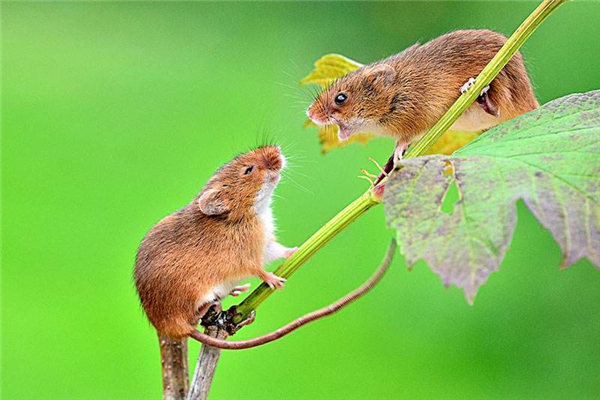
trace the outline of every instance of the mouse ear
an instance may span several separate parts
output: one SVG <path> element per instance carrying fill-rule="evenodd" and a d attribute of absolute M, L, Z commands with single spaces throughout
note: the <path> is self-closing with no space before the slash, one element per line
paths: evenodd
<path fill-rule="evenodd" d="M 220 191 L 216 189 L 209 189 L 202 194 L 197 201 L 198 206 L 203 213 L 207 215 L 219 215 L 229 211 L 222 198 L 221 199 Z"/>
<path fill-rule="evenodd" d="M 396 71 L 393 67 L 388 64 L 377 64 L 367 69 L 367 78 L 371 80 L 372 83 L 375 83 L 377 81 L 381 81 L 387 84 L 391 84 L 395 79 L 396 75 Z"/>

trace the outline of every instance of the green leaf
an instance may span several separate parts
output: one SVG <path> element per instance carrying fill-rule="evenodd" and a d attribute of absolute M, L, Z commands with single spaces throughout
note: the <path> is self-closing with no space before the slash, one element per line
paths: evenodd
<path fill-rule="evenodd" d="M 572 95 L 553 101 L 536 110 L 493 128 L 450 156 L 424 156 L 402 162 L 402 169 L 392 174 L 386 186 L 384 199 L 388 225 L 396 229 L 398 239 L 409 266 L 423 258 L 446 286 L 453 285 L 463 288 L 469 301 L 473 300 L 478 289 L 487 279 L 491 272 L 498 270 L 512 237 L 516 223 L 516 201 L 522 199 L 542 225 L 550 231 L 563 253 L 562 267 L 567 267 L 585 256 L 600 269 L 600 90 L 588 93 Z M 442 212 L 445 194 L 453 183 L 458 187 L 459 199 L 450 213 Z"/>

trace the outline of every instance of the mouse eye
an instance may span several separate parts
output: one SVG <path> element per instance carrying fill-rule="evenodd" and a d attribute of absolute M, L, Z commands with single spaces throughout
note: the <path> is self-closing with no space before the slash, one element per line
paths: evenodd
<path fill-rule="evenodd" d="M 249 167 L 245 170 L 244 175 L 248 175 L 252 173 L 254 167 L 252 166 Z"/>
<path fill-rule="evenodd" d="M 336 105 L 341 105 L 346 101 L 348 97 L 347 95 L 343 93 L 339 93 L 335 98 L 334 101 Z"/>

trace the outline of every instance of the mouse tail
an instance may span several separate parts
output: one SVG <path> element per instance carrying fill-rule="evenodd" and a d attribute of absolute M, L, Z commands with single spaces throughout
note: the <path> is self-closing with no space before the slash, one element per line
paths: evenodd
<path fill-rule="evenodd" d="M 172 339 L 166 336 L 159 334 L 159 339 L 161 358 L 163 389 L 163 400 L 184 400 L 187 394 L 189 378 L 188 365 L 187 338 L 179 339 Z"/>
<path fill-rule="evenodd" d="M 330 306 L 299 318 L 292 322 L 278 329 L 267 334 L 252 339 L 236 341 L 229 341 L 215 338 L 199 331 L 195 331 L 189 336 L 205 345 L 221 349 L 234 350 L 240 350 L 255 347 L 269 343 L 278 339 L 288 334 L 302 326 L 315 320 L 333 313 L 340 309 L 330 310 L 328 309 L 334 305 Z M 322 312 L 327 309 L 326 313 Z"/>
<path fill-rule="evenodd" d="M 205 345 L 221 349 L 234 350 L 240 350 L 255 347 L 269 343 L 280 338 L 309 323 L 324 317 L 335 313 L 351 303 L 372 289 L 381 279 L 387 271 L 395 253 L 396 247 L 396 241 L 392 240 L 388 249 L 385 257 L 378 269 L 365 283 L 355 290 L 337 301 L 325 307 L 305 315 L 280 328 L 265 335 L 246 340 L 234 341 L 230 341 L 219 339 L 197 331 L 192 332 L 189 336 Z"/>

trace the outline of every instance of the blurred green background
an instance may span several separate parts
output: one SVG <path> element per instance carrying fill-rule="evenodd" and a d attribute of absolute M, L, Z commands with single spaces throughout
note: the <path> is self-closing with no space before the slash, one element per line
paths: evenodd
<path fill-rule="evenodd" d="M 159 399 L 162 391 L 157 337 L 140 310 L 132 282 L 133 261 L 140 239 L 155 222 L 189 202 L 218 167 L 268 134 L 281 144 L 292 161 L 291 178 L 282 181 L 274 207 L 283 244 L 298 245 L 367 188 L 357 176 L 360 168 L 374 169 L 367 156 L 386 161 L 394 143 L 383 139 L 320 155 L 316 132 L 301 127 L 312 90 L 296 86 L 319 56 L 335 51 L 361 62 L 370 62 L 457 28 L 484 27 L 510 34 L 538 4 L 530 2 L 408 3 L 303 3 L 81 2 L 24 3 L 2 2 L 2 165 L 2 321 L 2 399 Z M 440 280 L 422 263 L 409 272 L 400 256 L 387 277 L 371 294 L 338 315 L 316 323 L 266 347 L 223 354 L 213 387 L 211 399 L 391 399 L 596 399 L 600 391 L 600 274 L 587 260 L 560 272 L 560 249 L 522 204 L 516 234 L 500 273 L 493 274 L 470 308 L 458 289 L 445 290 Z M 362 283 L 378 264 L 390 238 L 381 206 L 370 211 L 300 269 L 283 291 L 273 296 L 258 310 L 258 323 L 242 331 L 236 338 L 248 338 L 267 332 L 308 311 L 331 302 Z M 540 103 L 574 92 L 597 90 L 600 80 L 600 3 L 574 2 L 560 8 L 527 42 L 523 51 Z M 200 346 L 189 345 L 192 369 Z"/>

